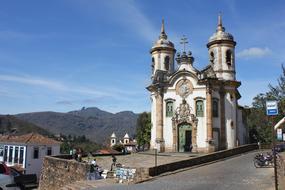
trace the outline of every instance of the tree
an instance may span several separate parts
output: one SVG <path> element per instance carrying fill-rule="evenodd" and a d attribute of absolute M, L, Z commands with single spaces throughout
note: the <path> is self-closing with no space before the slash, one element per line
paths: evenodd
<path fill-rule="evenodd" d="M 269 90 L 267 93 L 263 94 L 258 94 L 253 100 L 252 107 L 248 116 L 248 124 L 250 131 L 250 141 L 253 142 L 259 141 L 263 143 L 271 143 L 272 141 L 272 128 L 280 119 L 284 117 L 285 111 L 285 69 L 283 65 L 282 66 L 282 75 L 277 79 L 278 83 L 276 86 L 269 84 Z M 278 106 L 279 114 L 276 116 L 267 116 L 266 113 L 266 101 L 268 101 L 269 100 L 274 100 L 278 102 Z"/>
<path fill-rule="evenodd" d="M 143 150 L 150 147 L 151 131 L 151 114 L 148 112 L 144 112 L 140 114 L 137 120 L 137 134 L 136 134 L 138 146 L 143 148 Z"/>

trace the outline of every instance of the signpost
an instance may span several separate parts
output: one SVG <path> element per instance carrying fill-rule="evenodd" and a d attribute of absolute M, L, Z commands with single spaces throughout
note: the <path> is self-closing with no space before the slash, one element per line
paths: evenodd
<path fill-rule="evenodd" d="M 278 115 L 278 106 L 277 101 L 267 101 L 266 104 L 267 115 L 270 116 Z"/>
<path fill-rule="evenodd" d="M 275 143 L 276 145 L 275 138 L 276 138 L 275 133 L 274 127 L 272 124 L 272 138 L 273 150 L 274 166 L 275 183 L 275 190 L 278 190 L 278 182 L 277 169 L 276 164 L 277 164 L 276 160 L 276 156 Z M 277 101 L 267 101 L 266 104 L 266 110 L 267 116 L 273 116 L 278 115 L 278 105 Z M 273 122 L 270 123 L 273 124 Z M 282 132 L 281 133 L 282 135 Z"/>

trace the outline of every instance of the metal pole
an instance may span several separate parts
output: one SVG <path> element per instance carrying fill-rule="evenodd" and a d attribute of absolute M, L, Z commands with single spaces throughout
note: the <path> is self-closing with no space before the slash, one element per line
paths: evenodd
<path fill-rule="evenodd" d="M 155 149 L 155 168 L 157 165 L 157 149 Z"/>
<path fill-rule="evenodd" d="M 275 131 L 273 125 L 273 116 L 271 121 L 272 127 L 272 136 L 273 152 L 274 166 L 274 170 L 275 186 L 275 190 L 278 190 L 278 180 L 277 171 L 277 167 L 276 162 L 277 164 L 276 159 L 276 149 L 275 151 L 276 142 L 275 137 L 276 139 Z"/>
<path fill-rule="evenodd" d="M 157 175 L 157 149 L 155 149 L 155 172 L 156 174 L 154 175 Z"/>

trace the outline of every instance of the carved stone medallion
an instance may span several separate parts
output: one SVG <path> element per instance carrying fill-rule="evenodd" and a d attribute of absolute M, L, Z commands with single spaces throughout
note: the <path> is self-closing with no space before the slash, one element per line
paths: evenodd
<path fill-rule="evenodd" d="M 176 86 L 176 93 L 182 97 L 185 98 L 190 94 L 193 92 L 193 86 L 191 82 L 190 81 L 186 79 L 183 79 L 179 81 Z"/>

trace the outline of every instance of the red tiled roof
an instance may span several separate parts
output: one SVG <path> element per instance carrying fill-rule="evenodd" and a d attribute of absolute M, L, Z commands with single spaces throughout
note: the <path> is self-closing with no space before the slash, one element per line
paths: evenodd
<path fill-rule="evenodd" d="M 96 152 L 99 154 L 114 154 L 121 153 L 117 151 L 112 149 L 106 150 L 108 149 L 101 149 Z"/>
<path fill-rule="evenodd" d="M 59 144 L 61 143 L 57 141 L 47 137 L 41 135 L 36 133 L 30 133 L 28 134 L 18 136 L 12 135 L 4 135 L 0 136 L 0 142 L 20 143 L 29 144 L 44 144 L 48 145 Z"/>

